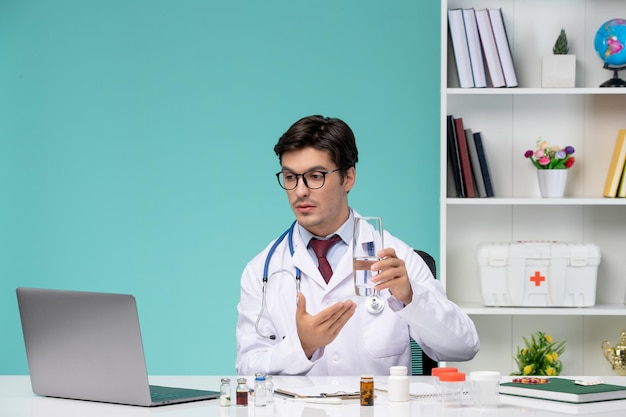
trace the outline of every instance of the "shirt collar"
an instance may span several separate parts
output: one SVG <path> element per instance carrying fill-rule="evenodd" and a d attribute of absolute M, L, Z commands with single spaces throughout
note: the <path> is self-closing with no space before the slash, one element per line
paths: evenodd
<path fill-rule="evenodd" d="M 303 242 L 309 243 L 312 238 L 323 239 L 327 239 L 335 235 L 339 235 L 343 242 L 348 245 L 352 241 L 354 230 L 354 214 L 352 209 L 350 209 L 349 217 L 345 223 L 336 231 L 326 236 L 317 236 L 311 233 L 306 229 L 298 223 L 297 224 L 298 229 Z"/>

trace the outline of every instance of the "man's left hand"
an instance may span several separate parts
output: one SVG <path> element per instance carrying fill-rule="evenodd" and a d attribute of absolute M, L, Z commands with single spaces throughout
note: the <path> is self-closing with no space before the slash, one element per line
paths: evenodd
<path fill-rule="evenodd" d="M 378 252 L 377 256 L 383 258 L 371 266 L 372 271 L 380 271 L 372 280 L 376 285 L 375 290 L 389 289 L 394 297 L 406 305 L 411 302 L 413 294 L 411 286 L 408 277 L 406 266 L 404 261 L 396 256 L 394 248 L 385 248 Z"/>

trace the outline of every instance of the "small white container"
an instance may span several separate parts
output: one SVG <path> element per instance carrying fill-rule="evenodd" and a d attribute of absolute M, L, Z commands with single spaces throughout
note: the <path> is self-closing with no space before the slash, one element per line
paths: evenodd
<path fill-rule="evenodd" d="M 475 371 L 470 373 L 469 377 L 470 381 L 470 391 L 472 404 L 477 407 L 497 407 L 499 404 L 499 388 L 501 377 L 501 373 L 496 371 Z"/>
<path fill-rule="evenodd" d="M 409 401 L 409 378 L 407 375 L 407 366 L 392 366 L 390 369 L 390 375 L 388 378 L 388 401 L 393 402 L 405 402 Z"/>

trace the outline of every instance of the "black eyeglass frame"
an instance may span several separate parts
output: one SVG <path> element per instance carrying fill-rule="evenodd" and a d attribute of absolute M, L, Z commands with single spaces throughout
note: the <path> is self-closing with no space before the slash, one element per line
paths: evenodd
<path fill-rule="evenodd" d="M 297 188 L 299 181 L 299 177 L 302 177 L 304 183 L 307 188 L 313 190 L 320 189 L 325 185 L 325 181 L 326 175 L 339 171 L 341 171 L 341 168 L 339 168 L 329 171 L 322 171 L 314 169 L 300 174 L 292 173 L 291 174 L 296 176 L 296 180 L 295 185 L 291 188 L 287 188 L 281 183 L 280 178 L 280 174 L 286 174 L 282 171 L 275 174 L 278 182 L 281 187 L 285 190 L 290 191 Z M 318 187 L 310 187 L 305 177 L 306 174 L 312 173 L 313 172 L 317 173 L 322 174 L 322 184 Z"/>

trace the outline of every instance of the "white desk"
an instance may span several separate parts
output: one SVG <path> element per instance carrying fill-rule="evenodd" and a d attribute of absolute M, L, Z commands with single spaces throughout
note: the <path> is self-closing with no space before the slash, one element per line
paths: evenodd
<path fill-rule="evenodd" d="M 483 417 L 498 416 L 551 417 L 572 414 L 583 414 L 590 417 L 612 417 L 623 416 L 626 408 L 626 400 L 596 403 L 596 408 L 564 409 L 565 413 L 539 409 L 540 403 L 550 408 L 557 407 L 559 403 L 524 399 L 508 396 L 501 396 L 502 405 L 494 409 L 483 409 L 467 406 L 459 408 L 446 408 L 432 400 L 412 400 L 408 403 L 389 404 L 384 392 L 378 392 L 374 407 L 361 407 L 356 400 L 349 400 L 340 405 L 323 405 L 290 401 L 277 396 L 273 407 L 256 407 L 252 404 L 247 407 L 220 407 L 217 400 L 149 408 L 40 397 L 32 394 L 29 376 L 0 376 L 0 416 L 5 417 L 172 417 L 341 417 L 406 417 L 413 416 L 436 417 Z M 220 376 L 163 376 L 149 378 L 152 384 L 166 385 L 200 389 L 219 390 Z M 277 387 L 288 387 L 337 384 L 358 387 L 360 377 L 286 377 L 276 376 L 273 381 Z M 602 377 L 608 383 L 626 385 L 626 377 Z M 430 377 L 412 377 L 412 382 L 430 382 Z M 375 383 L 386 384 L 386 377 L 375 377 Z"/>

